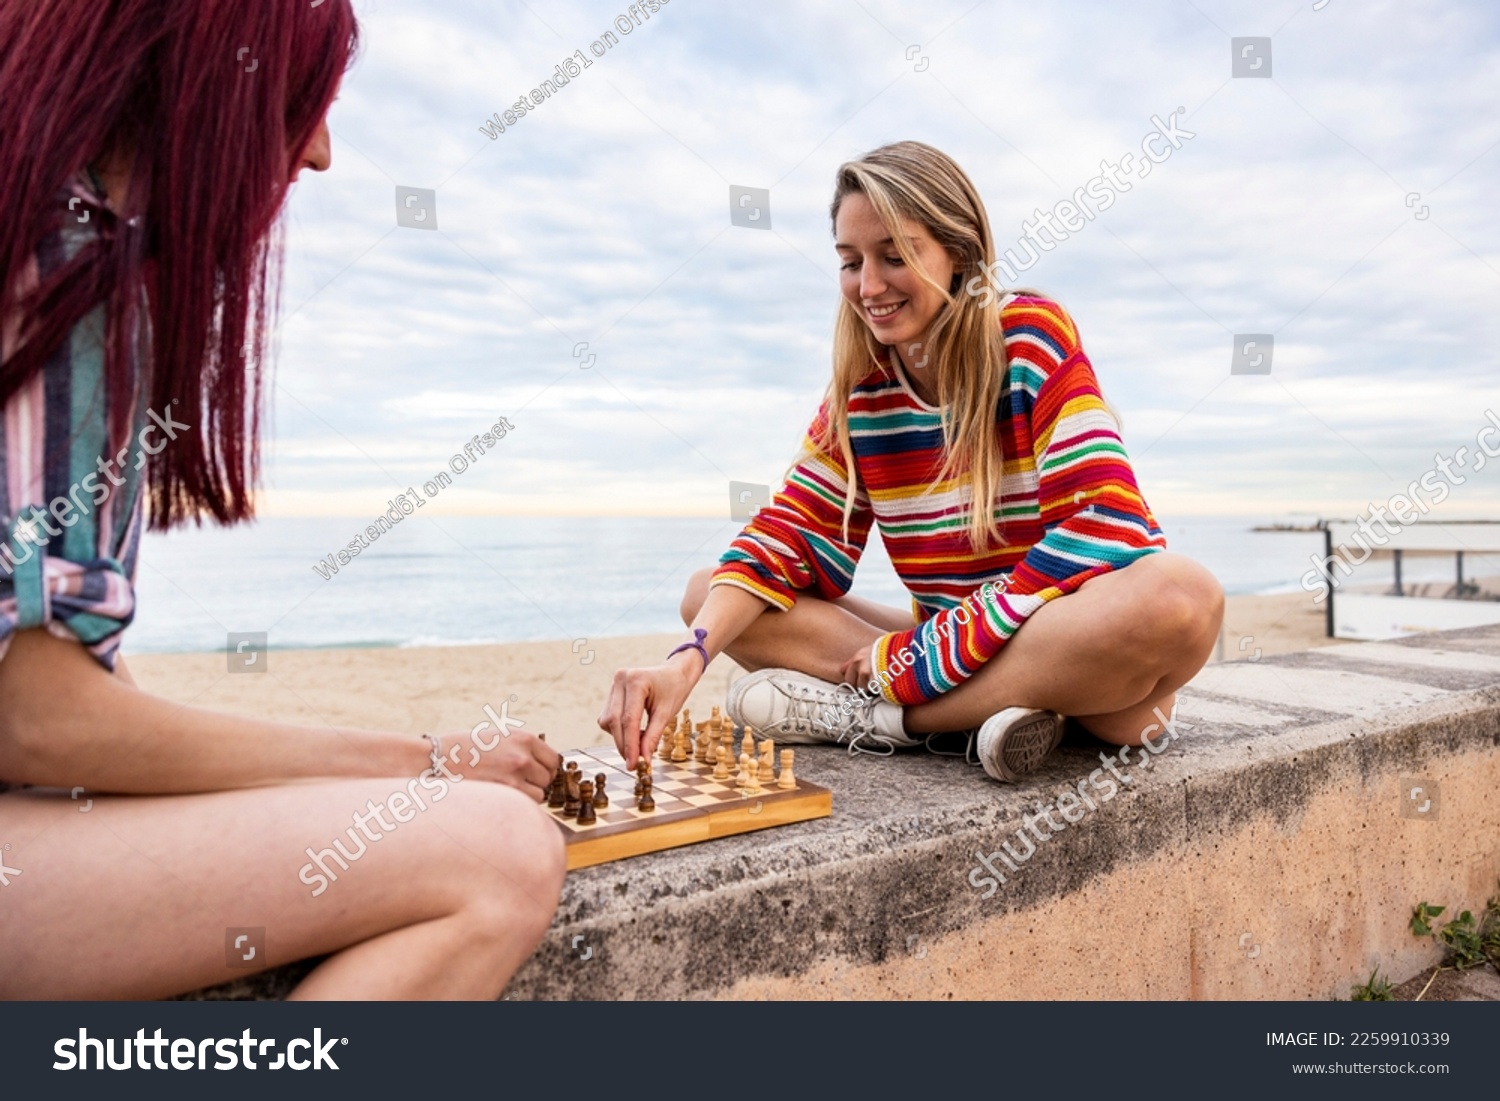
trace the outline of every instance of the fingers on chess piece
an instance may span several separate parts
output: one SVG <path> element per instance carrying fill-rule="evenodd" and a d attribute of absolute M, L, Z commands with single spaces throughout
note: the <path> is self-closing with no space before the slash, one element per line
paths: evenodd
<path fill-rule="evenodd" d="M 577 815 L 577 821 L 581 826 L 595 823 L 597 819 L 594 802 L 594 782 L 589 780 L 582 780 L 580 784 L 580 800 Z"/>
<path fill-rule="evenodd" d="M 654 783 L 648 772 L 642 779 L 643 789 L 637 804 L 637 809 L 644 812 L 654 811 L 656 807 L 652 788 Z"/>
<path fill-rule="evenodd" d="M 777 785 L 778 789 L 785 790 L 795 789 L 797 785 L 794 773 L 794 749 L 783 749 L 780 754 L 781 770 Z"/>
<path fill-rule="evenodd" d="M 609 806 L 609 799 L 605 791 L 606 773 L 597 773 L 594 779 L 594 788 L 592 800 L 592 806 L 596 808 L 604 808 Z"/>

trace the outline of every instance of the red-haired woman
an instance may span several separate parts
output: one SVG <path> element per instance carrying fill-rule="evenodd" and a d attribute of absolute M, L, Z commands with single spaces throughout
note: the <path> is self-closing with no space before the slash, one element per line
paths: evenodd
<path fill-rule="evenodd" d="M 257 467 L 261 361 L 280 258 L 274 230 L 289 187 L 303 169 L 329 168 L 327 113 L 358 41 L 350 0 L 99 0 L 0 0 L 0 542 L 0 998 L 151 998 L 180 993 L 292 960 L 327 955 L 293 992 L 297 998 L 494 998 L 546 931 L 565 875 L 561 837 L 537 805 L 558 761 L 546 744 L 522 731 L 485 732 L 458 751 L 453 739 L 295 726 L 224 716 L 159 700 L 135 688 L 117 649 L 134 612 L 132 581 L 143 517 L 159 529 L 207 515 L 225 525 L 250 518 Z"/>

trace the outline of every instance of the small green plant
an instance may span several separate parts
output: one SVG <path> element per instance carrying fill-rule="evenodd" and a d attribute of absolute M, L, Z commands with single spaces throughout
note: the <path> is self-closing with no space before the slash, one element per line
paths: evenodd
<path fill-rule="evenodd" d="M 1418 937 L 1432 935 L 1433 930 L 1429 922 L 1444 912 L 1446 907 L 1441 906 L 1433 907 L 1424 901 L 1417 906 L 1411 920 L 1410 927 L 1413 934 Z"/>
<path fill-rule="evenodd" d="M 1352 988 L 1351 1001 L 1392 1001 L 1392 986 L 1386 979 L 1379 977 L 1378 965 L 1365 984 L 1356 985 Z"/>
<path fill-rule="evenodd" d="M 1455 919 L 1447 923 L 1437 936 L 1447 947 L 1450 953 L 1452 966 L 1460 971 L 1485 963 L 1485 954 L 1481 946 L 1481 936 L 1472 912 L 1465 910 Z"/>
<path fill-rule="evenodd" d="M 1458 970 L 1463 970 L 1481 965 L 1488 960 L 1500 966 L 1500 895 L 1487 900 L 1486 907 L 1477 920 L 1471 911 L 1465 910 L 1438 928 L 1436 919 L 1445 912 L 1446 907 L 1430 905 L 1424 901 L 1415 908 L 1409 925 L 1414 936 L 1433 936 L 1444 945 L 1447 951 L 1444 963 Z"/>
<path fill-rule="evenodd" d="M 1500 894 L 1487 900 L 1486 907 L 1480 926 L 1481 950 L 1493 965 L 1500 969 Z"/>

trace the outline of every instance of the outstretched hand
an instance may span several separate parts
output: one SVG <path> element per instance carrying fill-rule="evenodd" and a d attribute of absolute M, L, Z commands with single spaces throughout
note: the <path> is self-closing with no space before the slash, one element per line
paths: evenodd
<path fill-rule="evenodd" d="M 659 665 L 645 668 L 620 670 L 616 672 L 607 703 L 597 720 L 599 726 L 610 734 L 623 757 L 627 768 L 635 768 L 637 756 L 650 757 L 657 745 L 667 722 L 680 711 L 703 672 L 698 654 L 686 651 Z M 642 731 L 643 716 L 647 724 Z"/>

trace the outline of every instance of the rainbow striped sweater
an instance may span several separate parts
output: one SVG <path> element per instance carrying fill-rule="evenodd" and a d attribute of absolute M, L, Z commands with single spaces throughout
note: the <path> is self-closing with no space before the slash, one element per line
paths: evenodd
<path fill-rule="evenodd" d="M 1004 544 L 977 552 L 967 533 L 973 492 L 967 477 L 936 481 L 945 456 L 940 411 L 915 396 L 896 363 L 876 363 L 850 396 L 850 434 L 859 486 L 846 540 L 843 534 L 843 506 L 848 480 L 842 459 L 816 445 L 828 412 L 825 402 L 804 441 L 804 456 L 790 472 L 786 484 L 730 545 L 710 583 L 739 586 L 785 611 L 803 589 L 830 601 L 846 594 L 873 524 L 877 524 L 894 568 L 914 598 L 915 626 L 877 639 L 871 659 L 881 693 L 888 701 L 910 706 L 934 699 L 974 675 L 1044 602 L 1075 591 L 1088 580 L 1165 548 L 1165 538 L 1140 493 L 1127 454 L 1070 316 L 1045 298 L 1016 296 L 1000 309 L 1009 366 L 996 424 L 1005 458 L 998 510 Z"/>

